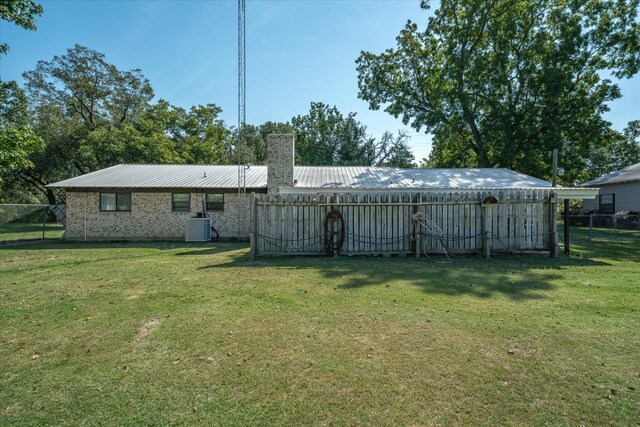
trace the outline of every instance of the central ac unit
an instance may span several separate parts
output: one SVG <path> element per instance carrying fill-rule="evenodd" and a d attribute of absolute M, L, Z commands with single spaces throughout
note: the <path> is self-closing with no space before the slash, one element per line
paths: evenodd
<path fill-rule="evenodd" d="M 186 225 L 185 242 L 196 242 L 211 241 L 211 218 L 186 218 Z"/>

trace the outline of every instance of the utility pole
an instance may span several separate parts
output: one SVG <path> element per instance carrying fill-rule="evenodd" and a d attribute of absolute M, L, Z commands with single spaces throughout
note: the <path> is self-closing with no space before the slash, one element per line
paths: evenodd
<path fill-rule="evenodd" d="M 245 137 L 246 115 L 246 62 L 245 17 L 246 5 L 245 0 L 238 0 L 238 117 L 237 140 L 235 149 L 238 165 L 238 240 L 245 241 L 246 225 L 246 219 L 248 206 L 245 206 L 246 202 L 246 146 Z"/>
<path fill-rule="evenodd" d="M 563 214 L 564 225 L 563 229 L 564 233 L 564 254 L 569 257 L 570 254 L 570 239 L 569 226 L 570 228 L 569 219 L 569 199 L 564 199 L 564 216 Z M 557 187 L 558 163 L 558 149 L 553 149 L 553 155 L 552 166 L 553 170 L 552 177 L 552 187 Z"/>
<path fill-rule="evenodd" d="M 556 187 L 557 183 L 558 162 L 558 149 L 553 149 L 552 171 L 552 187 Z"/>

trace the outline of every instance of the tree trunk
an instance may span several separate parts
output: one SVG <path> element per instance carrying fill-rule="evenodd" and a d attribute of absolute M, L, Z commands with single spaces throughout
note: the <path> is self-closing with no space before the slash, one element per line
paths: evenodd
<path fill-rule="evenodd" d="M 54 205 L 58 203 L 57 202 L 55 194 L 52 189 L 48 188 L 46 190 L 46 194 L 48 202 L 50 205 Z"/>
<path fill-rule="evenodd" d="M 473 148 L 476 153 L 478 161 L 478 167 L 486 168 L 491 167 L 488 156 L 485 149 L 479 129 L 476 124 L 474 120 L 469 118 L 467 121 L 469 128 L 470 128 L 473 140 Z"/>

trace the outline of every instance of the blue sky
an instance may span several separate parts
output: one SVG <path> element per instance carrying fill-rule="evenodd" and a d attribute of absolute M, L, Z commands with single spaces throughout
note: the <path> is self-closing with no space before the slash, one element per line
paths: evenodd
<path fill-rule="evenodd" d="M 107 60 L 122 69 L 140 68 L 151 82 L 157 98 L 163 98 L 175 105 L 186 107 L 197 104 L 214 103 L 223 108 L 223 119 L 232 125 L 237 123 L 237 4 L 235 0 L 201 1 L 74 1 L 41 1 L 45 12 L 38 20 L 38 32 L 29 32 L 1 22 L 0 40 L 9 44 L 12 52 L 0 60 L 0 79 L 21 81 L 22 72 L 33 69 L 38 60 L 47 60 L 78 43 L 104 53 Z M 356 112 L 358 119 L 367 125 L 370 133 L 379 137 L 385 130 L 407 129 L 412 137 L 410 144 L 417 159 L 426 157 L 430 149 L 430 137 L 403 126 L 402 122 L 381 111 L 369 111 L 366 103 L 357 98 L 357 76 L 354 63 L 361 50 L 380 52 L 395 45 L 395 38 L 408 19 L 424 24 L 428 15 L 420 9 L 418 0 L 321 0 L 313 1 L 291 0 L 247 0 L 247 122 L 257 124 L 267 121 L 288 121 L 295 115 L 308 113 L 310 101 L 321 101 L 338 107 L 343 113 Z M 611 104 L 611 111 L 606 117 L 620 131 L 629 120 L 640 119 L 640 76 L 633 79 L 620 82 L 623 98 Z"/>

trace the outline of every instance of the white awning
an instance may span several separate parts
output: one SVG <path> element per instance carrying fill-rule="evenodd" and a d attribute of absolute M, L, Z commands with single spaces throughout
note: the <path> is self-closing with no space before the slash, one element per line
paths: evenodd
<path fill-rule="evenodd" d="M 572 188 L 558 187 L 553 191 L 555 191 L 558 199 L 594 199 L 598 196 L 599 188 Z"/>

